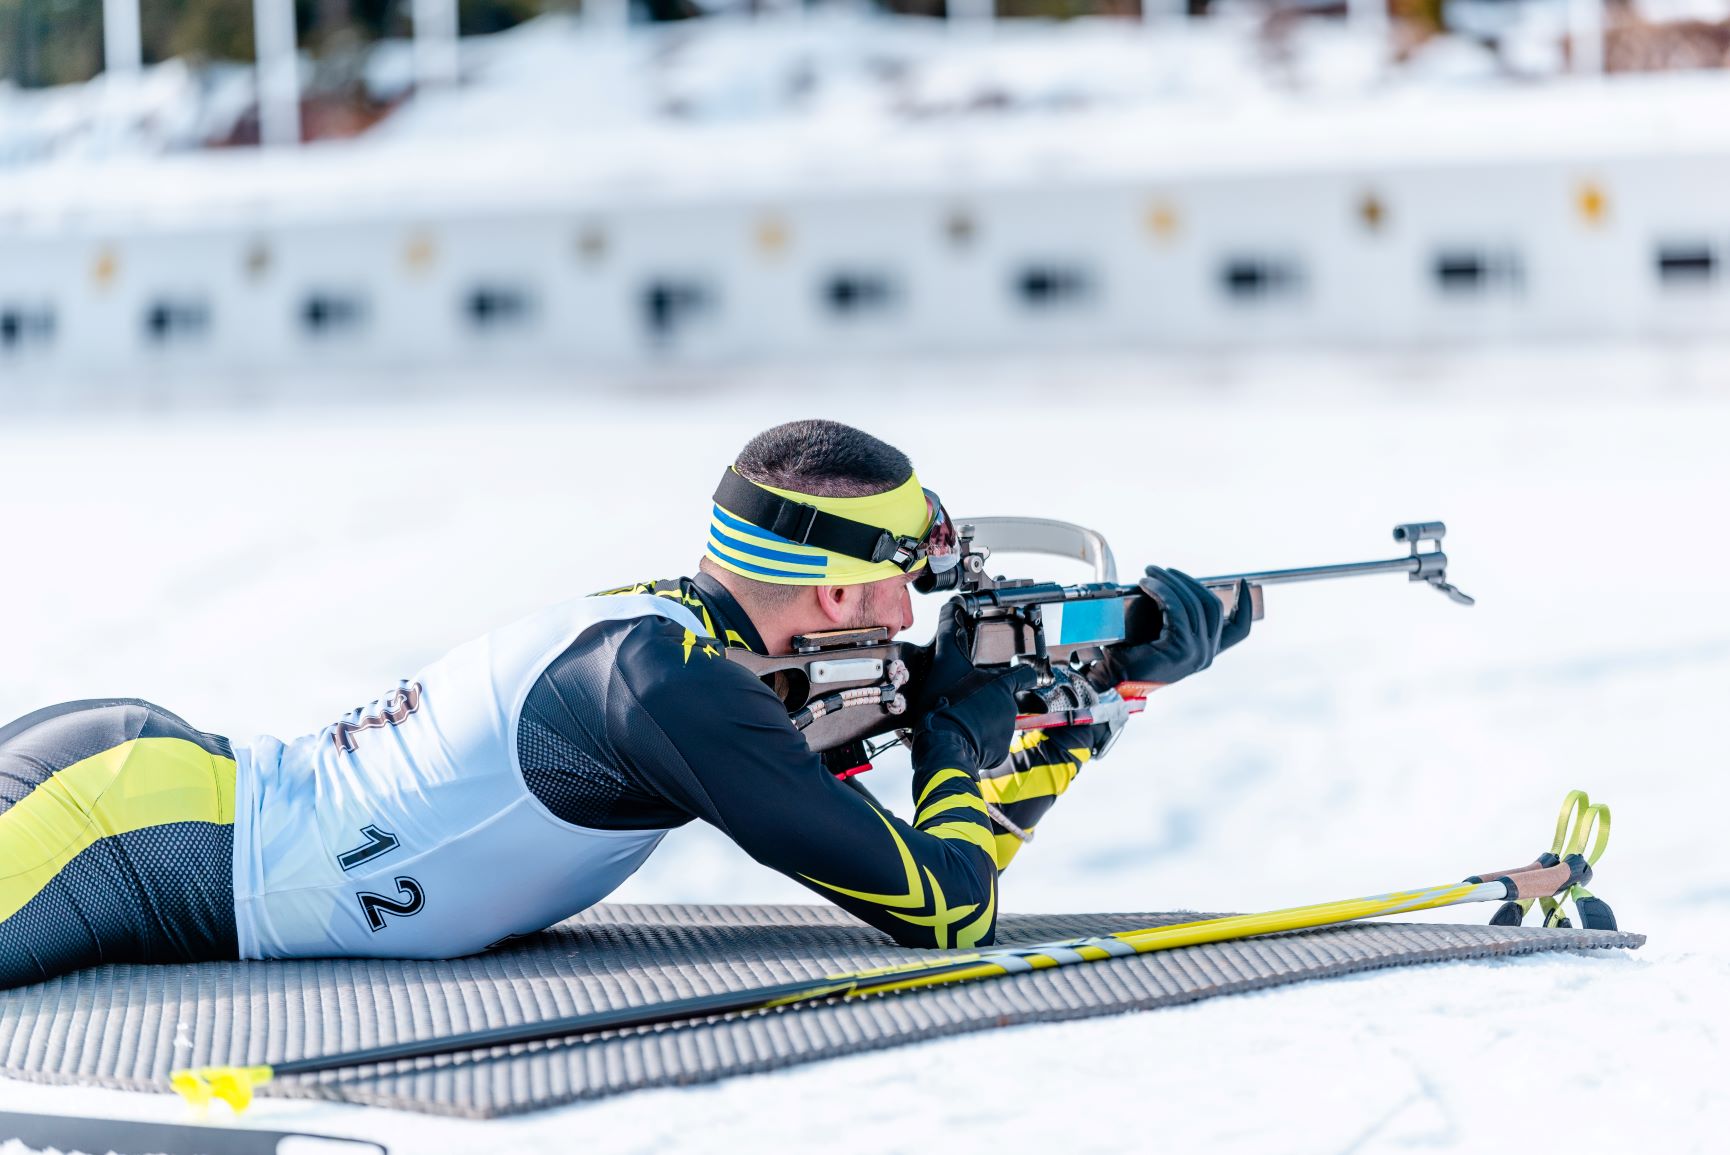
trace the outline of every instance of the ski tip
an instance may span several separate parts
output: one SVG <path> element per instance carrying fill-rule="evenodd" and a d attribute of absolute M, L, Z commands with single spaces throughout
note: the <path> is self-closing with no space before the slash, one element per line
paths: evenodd
<path fill-rule="evenodd" d="M 172 1073 L 170 1080 L 173 1089 L 195 1107 L 205 1108 L 214 1100 L 219 1099 L 227 1103 L 237 1113 L 245 1110 L 251 1103 L 255 1089 L 269 1082 L 275 1073 L 269 1065 L 244 1067 L 213 1067 L 181 1069 Z"/>

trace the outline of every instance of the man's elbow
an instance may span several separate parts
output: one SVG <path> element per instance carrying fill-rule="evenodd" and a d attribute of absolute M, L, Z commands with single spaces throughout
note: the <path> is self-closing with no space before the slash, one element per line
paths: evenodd
<path fill-rule="evenodd" d="M 884 927 L 898 946 L 923 949 L 969 950 L 994 945 L 997 919 L 997 892 L 995 870 L 980 877 L 977 891 L 973 886 L 962 887 L 963 893 L 946 895 L 939 892 L 937 901 L 929 911 L 915 915 L 893 912 Z"/>

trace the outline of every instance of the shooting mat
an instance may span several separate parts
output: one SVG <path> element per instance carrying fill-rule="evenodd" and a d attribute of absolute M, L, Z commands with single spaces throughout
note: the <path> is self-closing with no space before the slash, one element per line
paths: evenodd
<path fill-rule="evenodd" d="M 889 945 L 882 935 L 828 906 L 602 905 L 560 926 L 481 955 L 449 961 L 315 960 L 92 969 L 33 987 L 0 992 L 0 1076 L 26 1080 L 164 1092 L 169 1069 L 185 1065 L 259 1063 L 803 978 L 936 956 Z M 475 1056 L 416 1061 L 323 1077 L 286 1079 L 262 1090 L 264 1095 L 326 1099 L 477 1118 L 517 1113 L 647 1087 L 697 1083 L 922 1040 L 1029 1022 L 1077 1019 L 1175 1004 L 1304 980 L 1411 963 L 1640 946 L 1645 937 L 1629 933 L 1420 923 L 1368 923 L 1188 948 L 863 1001 L 619 1034 L 579 1043 L 540 1043 Z M 1000 942 L 1030 943 L 1188 920 L 1192 914 L 1003 915 Z"/>

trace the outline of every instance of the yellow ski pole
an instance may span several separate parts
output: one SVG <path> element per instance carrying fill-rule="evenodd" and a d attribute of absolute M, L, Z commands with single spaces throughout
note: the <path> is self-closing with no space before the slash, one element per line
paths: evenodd
<path fill-rule="evenodd" d="M 1018 947 L 1008 947 L 786 983 L 584 1014 L 341 1053 L 252 1066 L 213 1066 L 175 1071 L 170 1079 L 175 1090 L 198 1105 L 216 1098 L 244 1110 L 256 1088 L 280 1076 L 305 1074 L 553 1039 L 573 1038 L 721 1015 L 768 1011 L 818 1000 L 847 1000 L 1004 976 L 1252 936 L 1326 926 L 1373 917 L 1475 902 L 1544 897 L 1567 888 L 1577 877 L 1565 863 L 1546 869 L 1524 871 L 1494 880 L 1448 884 L 1252 914 L 1235 915 Z"/>

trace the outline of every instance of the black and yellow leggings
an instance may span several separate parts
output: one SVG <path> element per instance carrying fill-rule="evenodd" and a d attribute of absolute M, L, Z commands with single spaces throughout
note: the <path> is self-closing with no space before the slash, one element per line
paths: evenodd
<path fill-rule="evenodd" d="M 227 739 L 194 730 L 178 717 L 147 702 L 127 698 L 67 703 L 40 710 L 0 729 L 0 989 L 35 982 L 76 969 L 106 963 L 189 962 L 237 958 L 232 882 L 235 763 Z"/>

